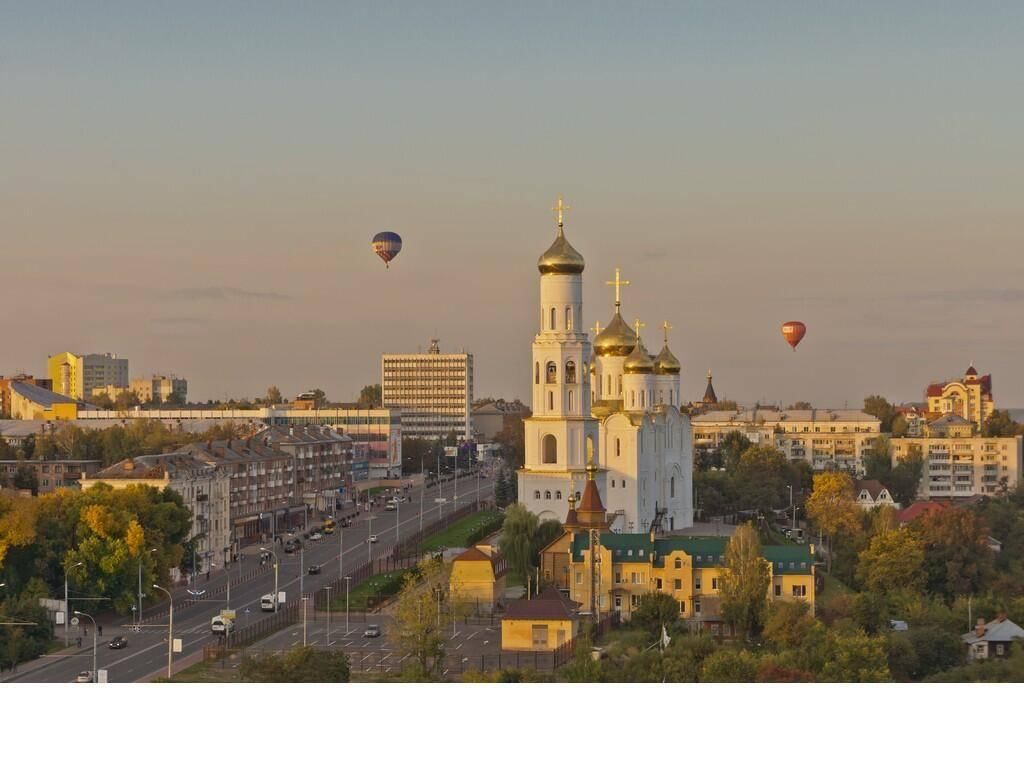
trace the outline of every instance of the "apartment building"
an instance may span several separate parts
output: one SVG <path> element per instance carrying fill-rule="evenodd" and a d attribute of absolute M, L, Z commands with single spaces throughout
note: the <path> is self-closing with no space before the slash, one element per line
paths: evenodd
<path fill-rule="evenodd" d="M 335 511 L 338 503 L 349 496 L 352 481 L 353 439 L 328 427 L 313 426 L 268 427 L 254 437 L 267 439 L 270 446 L 290 455 L 293 460 L 293 498 L 302 500 L 312 510 L 322 514 Z"/>
<path fill-rule="evenodd" d="M 924 460 L 918 498 L 923 500 L 960 499 L 979 495 L 993 495 L 1005 487 L 1011 490 L 1019 486 L 1024 460 L 1024 437 L 988 438 L 975 435 L 942 436 L 931 435 L 919 438 L 892 438 L 891 453 L 894 464 L 915 449 L 919 450 Z"/>
<path fill-rule="evenodd" d="M 992 391 L 992 381 L 990 373 L 980 377 L 972 363 L 962 378 L 930 384 L 927 388 L 926 393 L 928 411 L 935 414 L 956 414 L 971 422 L 980 430 L 995 408 Z"/>
<path fill-rule="evenodd" d="M 180 405 L 186 403 L 188 387 L 186 379 L 173 376 L 155 375 L 148 377 L 132 379 L 129 386 L 130 390 L 144 403 L 151 402 L 164 403 L 177 401 Z"/>
<path fill-rule="evenodd" d="M 58 459 L 50 460 L 35 459 L 31 460 L 0 460 L 0 475 L 3 479 L 2 486 L 15 487 L 15 478 L 22 467 L 32 475 L 38 493 L 48 493 L 62 488 L 71 489 L 78 489 L 80 480 L 88 473 L 97 471 L 101 466 L 100 460 Z"/>
<path fill-rule="evenodd" d="M 443 439 L 453 432 L 463 441 L 472 437 L 473 357 L 470 353 L 441 354 L 438 339 L 433 339 L 427 354 L 386 354 L 382 356 L 382 402 L 384 407 L 401 409 L 404 436 L 428 439 Z"/>
<path fill-rule="evenodd" d="M 738 432 L 746 437 L 752 444 L 773 446 L 789 460 L 801 459 L 806 461 L 817 471 L 832 469 L 863 475 L 863 454 L 871 448 L 880 433 L 880 422 L 878 418 L 859 410 L 847 409 L 810 409 L 806 410 L 755 408 L 736 411 L 711 411 L 691 417 L 695 450 L 712 451 L 719 447 L 729 433 Z"/>
<path fill-rule="evenodd" d="M 47 366 L 48 378 L 52 380 L 53 391 L 71 398 L 82 400 L 92 395 L 94 390 L 104 390 L 109 386 L 119 388 L 127 388 L 129 383 L 128 360 L 110 353 L 81 355 L 71 352 L 63 352 L 49 357 Z"/>

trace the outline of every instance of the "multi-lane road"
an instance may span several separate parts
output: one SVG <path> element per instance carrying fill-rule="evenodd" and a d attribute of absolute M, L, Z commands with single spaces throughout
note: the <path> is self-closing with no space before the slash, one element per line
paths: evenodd
<path fill-rule="evenodd" d="M 316 542 L 307 541 L 304 553 L 285 554 L 279 545 L 277 551 L 279 560 L 278 589 L 285 592 L 288 604 L 300 600 L 300 572 L 303 591 L 308 594 L 339 579 L 339 555 L 345 574 L 350 573 L 367 562 L 372 549 L 374 558 L 389 550 L 399 540 L 410 536 L 419 529 L 421 492 L 424 525 L 453 512 L 454 481 L 430 488 L 413 489 L 410 501 L 400 504 L 398 512 L 378 509 L 365 511 L 348 526 Z M 211 641 L 210 620 L 224 607 L 236 610 L 240 629 L 261 618 L 260 597 L 273 591 L 274 575 L 272 566 L 259 566 L 259 558 L 250 553 L 239 565 L 241 576 L 236 573 L 231 585 L 230 606 L 223 590 L 210 590 L 215 595 L 182 605 L 175 601 L 173 634 L 182 641 L 182 652 L 174 655 L 176 660 L 194 654 Z M 156 613 L 147 616 L 139 632 L 130 631 L 131 620 L 126 618 L 121 626 L 106 626 L 97 646 L 97 668 L 107 670 L 107 682 L 137 682 L 167 673 L 167 611 L 165 605 L 155 607 Z M 26 671 L 7 676 L 4 682 L 72 682 L 80 671 L 92 669 L 93 639 L 91 633 L 73 653 L 51 656 Z M 476 476 L 459 481 L 459 509 L 476 501 L 478 485 Z M 485 499 L 493 495 L 494 479 L 480 478 L 479 497 Z M 109 649 L 107 644 L 116 634 L 128 638 L 127 648 Z M 301 570 L 315 564 L 321 565 L 321 574 L 312 576 Z M 377 544 L 367 544 L 371 532 L 377 536 Z M 445 504 L 436 503 L 436 498 L 446 498 Z"/>

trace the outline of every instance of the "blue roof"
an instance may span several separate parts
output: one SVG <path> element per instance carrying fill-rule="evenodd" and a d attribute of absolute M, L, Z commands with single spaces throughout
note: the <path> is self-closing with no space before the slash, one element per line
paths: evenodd
<path fill-rule="evenodd" d="M 19 381 L 13 381 L 10 386 L 18 395 L 35 403 L 44 406 L 49 407 L 55 404 L 72 403 L 79 402 L 73 398 L 68 397 L 30 383 Z"/>

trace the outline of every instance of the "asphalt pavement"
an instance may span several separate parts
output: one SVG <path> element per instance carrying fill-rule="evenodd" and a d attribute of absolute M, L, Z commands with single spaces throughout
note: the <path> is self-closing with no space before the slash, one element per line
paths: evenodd
<path fill-rule="evenodd" d="M 410 501 L 400 504 L 398 512 L 387 512 L 378 507 L 368 515 L 365 511 L 346 528 L 338 527 L 336 533 L 316 542 L 307 541 L 302 553 L 285 554 L 278 546 L 279 569 L 278 590 L 286 592 L 286 603 L 300 601 L 299 581 L 307 594 L 335 581 L 339 575 L 339 554 L 342 549 L 344 572 L 350 573 L 367 562 L 371 549 L 378 558 L 397 543 L 399 530 L 404 538 L 417 531 L 420 514 L 420 492 L 424 493 L 423 512 L 424 525 L 453 511 L 454 482 L 430 488 L 413 489 Z M 236 572 L 230 588 L 230 606 L 224 593 L 180 606 L 175 602 L 173 635 L 182 641 L 182 653 L 173 655 L 176 664 L 197 653 L 211 641 L 210 620 L 224 608 L 231 607 L 237 611 L 239 629 L 263 616 L 259 603 L 261 596 L 274 591 L 273 565 L 260 566 L 257 545 L 245 550 L 246 558 L 231 568 Z M 102 638 L 97 638 L 97 668 L 107 670 L 108 682 L 138 682 L 166 675 L 168 618 L 165 604 L 155 606 L 138 632 L 133 631 L 131 616 L 124 617 L 120 625 L 105 624 Z M 74 644 L 66 651 L 27 663 L 4 678 L 3 682 L 73 682 L 79 672 L 92 669 L 93 637 L 83 637 L 81 650 Z M 475 502 L 477 497 L 476 477 L 459 482 L 459 507 Z M 480 498 L 485 500 L 491 494 L 494 484 L 493 477 L 480 481 Z M 127 648 L 111 649 L 106 646 L 115 635 L 124 635 L 128 641 Z M 320 575 L 310 576 L 302 570 L 315 563 L 323 566 Z M 371 531 L 379 537 L 377 544 L 367 545 Z M 437 505 L 434 498 L 447 498 L 446 504 Z M 201 581 L 194 588 L 207 586 Z"/>

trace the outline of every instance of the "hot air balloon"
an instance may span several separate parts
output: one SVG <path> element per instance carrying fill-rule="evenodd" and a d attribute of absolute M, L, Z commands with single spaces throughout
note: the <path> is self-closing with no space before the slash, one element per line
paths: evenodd
<path fill-rule="evenodd" d="M 400 236 L 396 233 L 388 231 L 384 231 L 375 235 L 372 240 L 372 245 L 375 252 L 384 262 L 388 269 L 390 261 L 394 259 L 402 249 L 402 241 Z"/>
<path fill-rule="evenodd" d="M 782 324 L 781 332 L 785 339 L 795 351 L 797 346 L 803 338 L 806 332 L 806 328 L 805 324 L 799 321 L 790 321 Z"/>

